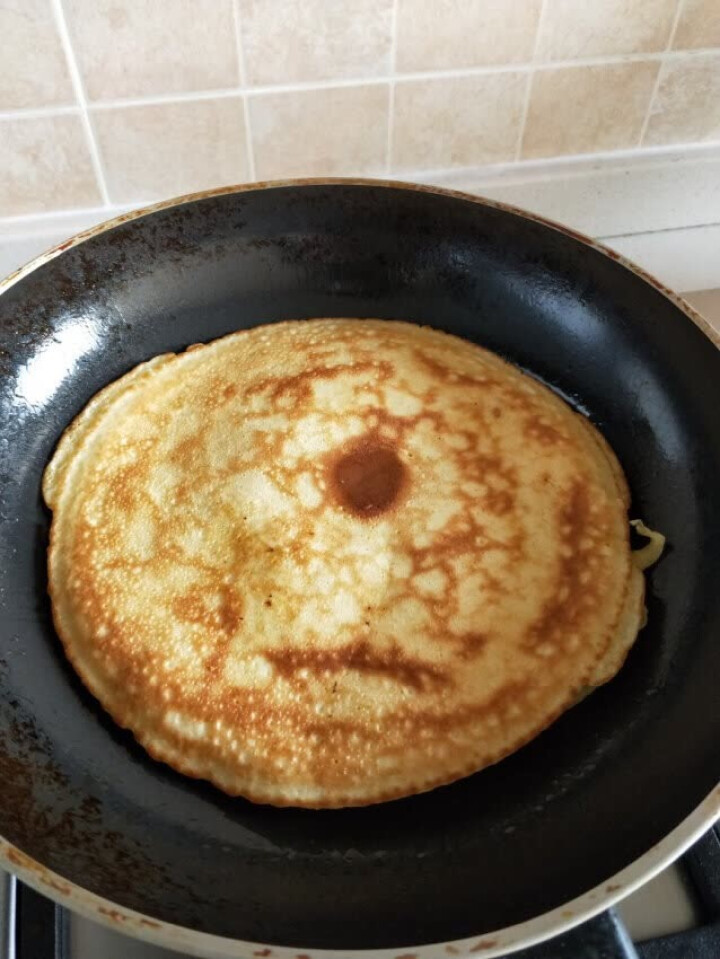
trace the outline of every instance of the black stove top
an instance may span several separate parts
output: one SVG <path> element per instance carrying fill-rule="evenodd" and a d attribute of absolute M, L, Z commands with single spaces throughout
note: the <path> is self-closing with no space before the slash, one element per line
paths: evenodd
<path fill-rule="evenodd" d="M 720 959 L 720 826 L 715 826 L 684 855 L 679 864 L 697 907 L 700 924 L 693 929 L 634 944 L 616 910 L 611 909 L 568 933 L 534 947 L 513 954 L 514 959 Z M 0 959 L 74 959 L 70 949 L 69 918 L 67 911 L 18 881 L 8 879 L 3 913 L 0 917 Z"/>

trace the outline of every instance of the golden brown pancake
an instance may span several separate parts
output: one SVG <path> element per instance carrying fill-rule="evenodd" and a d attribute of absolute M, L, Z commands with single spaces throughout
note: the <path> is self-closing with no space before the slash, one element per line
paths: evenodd
<path fill-rule="evenodd" d="M 293 321 L 257 328 L 143 364 L 97 395 L 64 435 L 44 477 L 44 494 L 53 514 L 49 560 L 50 591 L 56 625 L 70 661 L 103 707 L 155 757 L 188 775 L 208 779 L 225 792 L 272 804 L 323 807 L 370 804 L 430 789 L 493 764 L 537 735 L 590 688 L 608 681 L 621 666 L 643 617 L 643 576 L 630 559 L 627 488 L 618 461 L 598 432 L 550 390 L 486 350 L 447 334 L 405 323 L 368 320 Z"/>

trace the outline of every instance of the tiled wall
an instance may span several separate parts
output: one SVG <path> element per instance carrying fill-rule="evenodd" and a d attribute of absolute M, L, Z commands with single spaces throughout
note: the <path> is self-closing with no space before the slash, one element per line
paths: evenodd
<path fill-rule="evenodd" d="M 434 171 L 720 140 L 720 0 L 4 0 L 0 5 L 0 220 L 63 210 L 120 206 L 232 182 L 301 175 L 393 175 L 419 178 Z"/>

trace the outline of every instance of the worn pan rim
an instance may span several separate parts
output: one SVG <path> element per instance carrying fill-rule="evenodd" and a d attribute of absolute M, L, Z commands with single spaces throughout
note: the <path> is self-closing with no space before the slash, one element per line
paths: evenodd
<path fill-rule="evenodd" d="M 679 825 L 637 859 L 608 879 L 570 901 L 523 922 L 494 932 L 455 941 L 387 949 L 342 950 L 347 959 L 398 959 L 411 950 L 414 959 L 447 959 L 448 955 L 465 957 L 478 950 L 490 959 L 526 948 L 565 932 L 600 913 L 638 889 L 674 861 L 720 818 L 720 787 L 719 783 Z M 105 926 L 166 947 L 222 959 L 256 954 L 281 959 L 296 959 L 299 952 L 309 959 L 330 959 L 337 954 L 331 949 L 307 949 L 300 944 L 280 946 L 219 936 L 153 918 L 110 901 L 53 872 L 0 836 L 0 865 L 55 902 Z M 78 233 L 41 254 L 0 281 L 0 295 L 40 267 L 70 249 L 117 226 L 160 211 L 204 199 L 244 192 L 303 186 L 359 186 L 430 193 L 498 209 L 541 224 L 594 249 L 623 266 L 667 298 L 720 349 L 720 334 L 691 306 L 651 274 L 623 256 L 586 235 L 550 219 L 507 204 L 457 190 L 385 179 L 359 178 L 296 178 L 227 186 L 183 195 L 127 212 Z"/>

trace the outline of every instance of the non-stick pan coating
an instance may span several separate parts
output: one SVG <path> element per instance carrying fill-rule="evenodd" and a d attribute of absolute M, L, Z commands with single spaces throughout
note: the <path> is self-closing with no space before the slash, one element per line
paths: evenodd
<path fill-rule="evenodd" d="M 720 365 L 716 348 L 675 304 L 626 267 L 569 235 L 503 209 L 433 192 L 349 183 L 284 186 L 208 197 L 116 226 L 63 253 L 11 285 L 0 299 L 0 834 L 60 875 L 117 903 L 177 924 L 252 941 L 355 948 L 455 939 L 516 923 L 573 898 L 630 863 L 680 822 L 720 780 L 720 587 Z M 649 578 L 649 620 L 619 677 L 575 708 L 529 746 L 493 768 L 430 794 L 366 809 L 318 812 L 270 809 L 227 797 L 154 762 L 106 717 L 66 664 L 52 627 L 46 589 L 45 557 L 49 517 L 40 499 L 40 475 L 63 429 L 97 390 L 144 359 L 262 322 L 323 315 L 407 319 L 445 329 L 495 350 L 541 377 L 585 409 L 613 446 L 627 472 L 633 496 L 632 513 L 666 534 L 670 547 Z"/>

